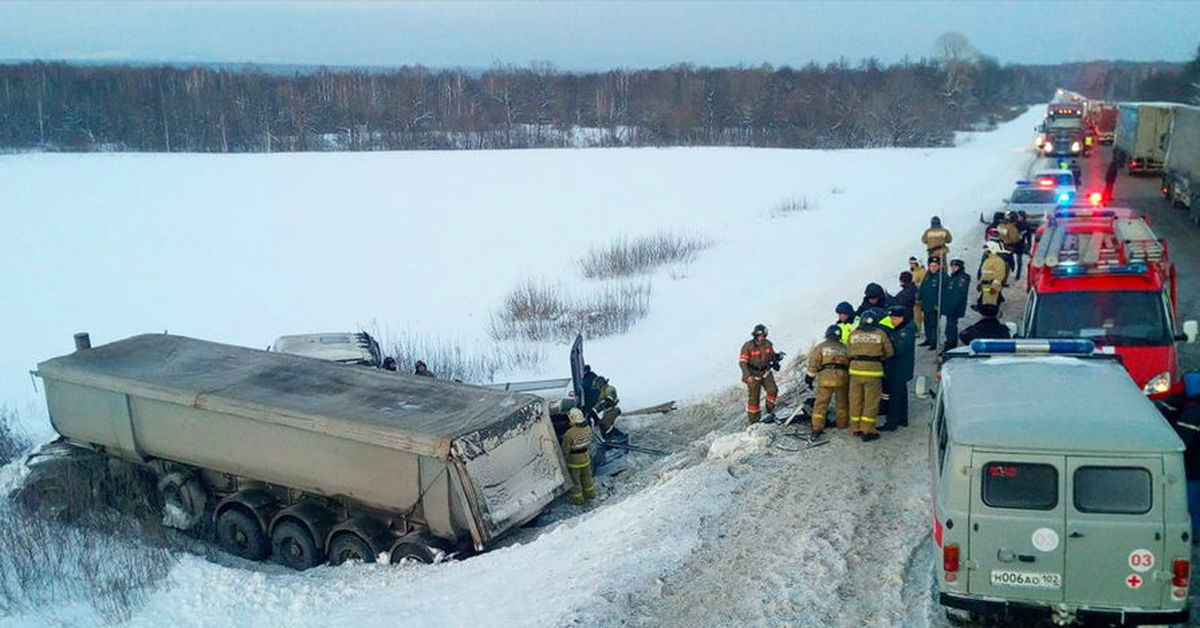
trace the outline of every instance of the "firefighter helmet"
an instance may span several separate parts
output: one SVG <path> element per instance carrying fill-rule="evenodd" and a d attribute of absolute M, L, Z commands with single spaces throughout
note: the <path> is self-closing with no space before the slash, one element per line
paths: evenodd
<path fill-rule="evenodd" d="M 832 340 L 841 340 L 841 327 L 837 325 L 830 325 L 825 332 L 825 338 Z"/>
<path fill-rule="evenodd" d="M 755 325 L 752 331 L 752 337 L 756 337 L 761 334 L 764 337 L 768 335 L 768 331 L 765 325 L 760 323 L 760 324 Z"/>
<path fill-rule="evenodd" d="M 568 413 L 569 420 L 572 425 L 583 425 L 586 421 L 584 414 L 579 408 L 571 408 Z"/>

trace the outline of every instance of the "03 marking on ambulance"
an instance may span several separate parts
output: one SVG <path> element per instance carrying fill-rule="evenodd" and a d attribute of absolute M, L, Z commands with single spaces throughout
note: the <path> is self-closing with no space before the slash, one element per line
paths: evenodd
<path fill-rule="evenodd" d="M 1032 535 L 1032 545 L 1038 550 L 1042 552 L 1051 552 L 1058 548 L 1059 544 L 1059 537 L 1056 531 L 1050 528 L 1043 527 L 1034 531 Z"/>
<path fill-rule="evenodd" d="M 1135 571 L 1141 573 L 1148 571 L 1154 567 L 1155 563 L 1155 559 L 1154 555 L 1150 550 L 1144 549 L 1137 549 L 1130 553 L 1128 560 L 1129 567 Z"/>

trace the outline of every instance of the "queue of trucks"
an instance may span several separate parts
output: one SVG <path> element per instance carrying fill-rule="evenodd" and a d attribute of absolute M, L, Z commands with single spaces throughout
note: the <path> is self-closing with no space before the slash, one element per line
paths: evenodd
<path fill-rule="evenodd" d="M 1176 103 L 1159 102 L 1155 103 L 1120 103 L 1113 155 L 1130 174 L 1160 174 L 1162 179 L 1162 193 L 1174 206 L 1189 212 L 1189 219 L 1200 226 L 1200 107 Z"/>

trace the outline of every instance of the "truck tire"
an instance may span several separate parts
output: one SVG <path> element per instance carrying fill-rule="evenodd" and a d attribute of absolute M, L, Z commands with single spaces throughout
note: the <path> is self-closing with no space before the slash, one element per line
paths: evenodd
<path fill-rule="evenodd" d="M 390 564 L 400 564 L 406 562 L 414 562 L 424 564 L 432 564 L 445 555 L 443 545 L 439 540 L 426 533 L 415 532 L 403 536 L 394 543 L 390 551 Z"/>
<path fill-rule="evenodd" d="M 203 521 L 207 502 L 207 492 L 197 477 L 185 471 L 172 471 L 163 475 L 158 482 L 158 487 L 164 512 L 164 525 L 181 530 L 191 530 Z"/>
<path fill-rule="evenodd" d="M 224 551 L 244 559 L 258 561 L 265 559 L 271 553 L 271 543 L 255 518 L 239 508 L 229 508 L 220 515 L 216 523 L 218 543 Z"/>
<path fill-rule="evenodd" d="M 313 539 L 309 531 L 297 521 L 287 520 L 278 524 L 272 534 L 272 547 L 276 560 L 282 564 L 296 570 L 303 570 L 320 565 L 324 560 L 324 555 Z"/>
<path fill-rule="evenodd" d="M 328 561 L 330 565 L 335 566 L 351 561 L 358 561 L 364 563 L 371 563 L 375 562 L 374 552 L 369 544 L 356 534 L 349 532 L 343 532 L 334 537 L 330 544 Z"/>

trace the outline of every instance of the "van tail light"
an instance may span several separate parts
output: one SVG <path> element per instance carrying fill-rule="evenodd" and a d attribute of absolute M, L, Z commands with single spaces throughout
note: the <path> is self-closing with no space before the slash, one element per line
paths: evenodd
<path fill-rule="evenodd" d="M 1178 587 L 1187 587 L 1190 574 L 1190 562 L 1186 559 L 1176 559 L 1173 564 L 1173 586 Z"/>
<path fill-rule="evenodd" d="M 959 546 L 956 544 L 948 544 L 943 547 L 943 569 L 947 572 L 957 572 L 959 569 Z M 1187 561 L 1183 561 L 1185 572 L 1187 568 Z"/>

